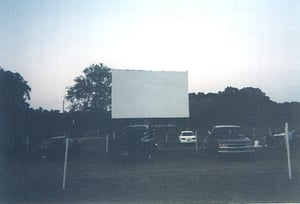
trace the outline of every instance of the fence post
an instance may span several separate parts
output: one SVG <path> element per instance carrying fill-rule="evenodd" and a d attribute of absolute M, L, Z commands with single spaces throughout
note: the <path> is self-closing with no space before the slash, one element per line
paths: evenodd
<path fill-rule="evenodd" d="M 108 153 L 109 149 L 108 149 L 109 135 L 107 133 L 106 138 L 106 153 Z"/>
<path fill-rule="evenodd" d="M 285 134 L 286 148 L 287 152 L 288 168 L 289 180 L 293 179 L 292 178 L 291 166 L 290 151 L 289 138 L 288 123 L 285 123 Z"/>
<path fill-rule="evenodd" d="M 256 135 L 255 128 L 253 128 L 253 129 L 253 135 L 252 136 L 254 140 Z"/>
<path fill-rule="evenodd" d="M 195 146 L 196 144 L 196 153 L 198 153 L 198 140 L 197 131 L 195 131 L 196 141 Z"/>
<path fill-rule="evenodd" d="M 269 136 L 272 137 L 272 132 L 270 127 L 269 130 Z"/>
<path fill-rule="evenodd" d="M 269 146 L 270 144 L 270 140 L 274 139 L 273 138 L 272 131 L 270 127 L 269 130 L 269 136 L 266 141 L 266 145 Z"/>
<path fill-rule="evenodd" d="M 166 131 L 165 136 L 165 143 L 168 143 L 168 131 Z"/>
<path fill-rule="evenodd" d="M 68 155 L 68 151 L 69 141 L 67 137 L 66 136 L 66 140 L 65 153 L 64 167 L 63 176 L 63 190 L 65 190 L 66 186 L 66 181 L 67 167 Z"/>
<path fill-rule="evenodd" d="M 113 130 L 113 139 L 115 139 L 115 130 Z"/>

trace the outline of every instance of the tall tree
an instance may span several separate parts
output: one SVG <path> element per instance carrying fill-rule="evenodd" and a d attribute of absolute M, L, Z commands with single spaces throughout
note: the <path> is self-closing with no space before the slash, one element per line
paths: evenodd
<path fill-rule="evenodd" d="M 71 87 L 67 87 L 67 93 L 66 98 L 70 103 L 70 111 L 90 111 L 94 112 L 105 111 L 110 110 L 111 104 L 111 69 L 101 63 L 100 64 L 92 65 L 83 70 L 83 75 L 79 76 L 74 79 L 75 84 Z"/>
<path fill-rule="evenodd" d="M 1 140 L 8 142 L 5 146 L 7 148 L 12 148 L 16 150 L 16 148 L 20 143 L 23 138 L 19 138 L 25 134 L 22 134 L 24 128 L 24 122 L 26 115 L 27 110 L 29 109 L 29 105 L 27 102 L 30 98 L 30 93 L 31 89 L 27 83 L 19 73 L 15 73 L 8 71 L 4 71 L 4 69 L 0 67 L 0 132 Z"/>

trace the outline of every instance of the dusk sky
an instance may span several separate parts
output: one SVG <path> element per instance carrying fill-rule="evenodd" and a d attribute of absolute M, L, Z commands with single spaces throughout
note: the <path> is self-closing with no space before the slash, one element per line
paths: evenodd
<path fill-rule="evenodd" d="M 189 79 L 189 92 L 215 92 L 222 91 L 229 85 L 237 88 L 250 87 L 260 88 L 273 100 L 277 102 L 300 101 L 300 0 L 202 0 L 167 1 L 159 0 L 99 0 L 95 1 L 69 0 L 0 0 L 0 66 L 6 70 L 20 73 L 32 88 L 30 104 L 34 108 L 42 107 L 46 109 L 54 109 L 61 110 L 63 98 L 66 92 L 66 87 L 72 85 L 74 78 L 82 74 L 83 69 L 92 64 L 103 63 L 111 68 L 124 69 L 182 71 L 188 71 Z"/>

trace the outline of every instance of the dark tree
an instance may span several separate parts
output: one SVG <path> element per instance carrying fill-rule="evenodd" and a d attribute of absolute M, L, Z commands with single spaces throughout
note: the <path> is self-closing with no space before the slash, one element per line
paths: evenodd
<path fill-rule="evenodd" d="M 269 127 L 278 123 L 280 118 L 278 116 L 278 105 L 274 102 L 263 92 L 257 88 L 248 87 L 240 89 L 232 87 L 228 87 L 223 91 L 221 91 L 216 94 L 209 93 L 207 94 L 200 93 L 196 94 L 190 94 L 190 105 L 191 121 L 194 126 L 202 127 L 206 127 L 218 124 L 239 124 L 243 126 L 255 127 L 264 126 Z M 285 113 L 285 109 L 281 112 Z"/>
<path fill-rule="evenodd" d="M 1 144 L 5 144 L 5 148 L 8 148 L 16 150 L 23 138 L 20 138 L 25 135 L 24 133 L 24 124 L 26 113 L 29 109 L 29 105 L 27 102 L 30 98 L 30 93 L 31 89 L 27 83 L 19 73 L 15 73 L 8 71 L 4 71 L 0 66 L 0 132 L 1 132 L 0 136 Z"/>
<path fill-rule="evenodd" d="M 67 88 L 67 94 L 66 99 L 71 103 L 70 108 L 71 111 L 90 111 L 94 112 L 105 111 L 110 110 L 111 104 L 111 69 L 102 64 L 97 64 L 95 65 L 91 65 L 83 71 L 84 75 L 82 75 L 74 79 L 75 84 L 72 86 Z"/>

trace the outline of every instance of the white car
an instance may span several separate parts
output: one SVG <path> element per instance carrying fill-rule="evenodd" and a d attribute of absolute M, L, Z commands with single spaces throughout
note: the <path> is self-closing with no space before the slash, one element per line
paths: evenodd
<path fill-rule="evenodd" d="M 178 136 L 179 138 L 180 143 L 195 143 L 196 141 L 196 137 L 193 132 L 194 131 L 181 131 L 181 134 Z"/>

